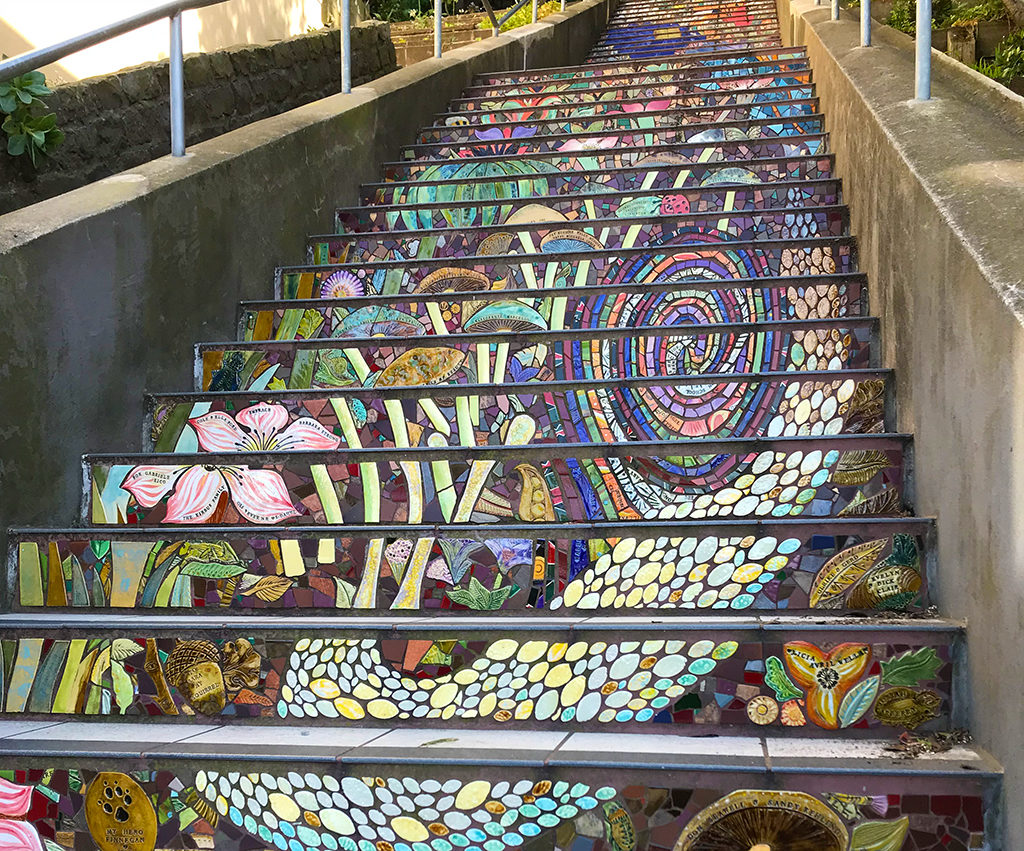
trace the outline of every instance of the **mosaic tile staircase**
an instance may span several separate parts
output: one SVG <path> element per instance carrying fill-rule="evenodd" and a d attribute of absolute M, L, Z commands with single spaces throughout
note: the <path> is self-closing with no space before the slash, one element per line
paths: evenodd
<path fill-rule="evenodd" d="M 311 237 L 308 265 L 279 269 L 273 300 L 241 304 L 237 341 L 197 345 L 195 391 L 147 398 L 142 454 L 86 457 L 82 528 L 14 532 L 0 671 L 0 839 L 21 850 L 152 851 L 156 848 L 405 851 L 805 849 L 847 851 L 988 848 L 1000 769 L 986 754 L 961 745 L 900 761 L 890 745 L 903 730 L 940 737 L 962 719 L 962 623 L 926 616 L 934 527 L 909 514 L 911 439 L 889 431 L 891 374 L 877 366 L 877 336 L 804 51 L 780 47 L 772 3 L 623 3 L 584 66 L 482 76 L 351 207 L 337 211 L 337 233 Z"/>

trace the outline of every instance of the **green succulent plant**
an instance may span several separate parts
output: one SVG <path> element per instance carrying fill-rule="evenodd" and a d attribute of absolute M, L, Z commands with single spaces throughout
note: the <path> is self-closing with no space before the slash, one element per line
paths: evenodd
<path fill-rule="evenodd" d="M 53 92 L 46 86 L 44 74 L 33 71 L 0 83 L 0 112 L 5 117 L 0 127 L 7 137 L 7 154 L 16 157 L 27 156 L 32 165 L 37 168 L 41 157 L 48 156 L 64 141 L 64 133 L 57 127 L 56 115 L 52 113 L 38 113 L 38 109 L 45 109 L 46 103 L 40 98 Z"/>

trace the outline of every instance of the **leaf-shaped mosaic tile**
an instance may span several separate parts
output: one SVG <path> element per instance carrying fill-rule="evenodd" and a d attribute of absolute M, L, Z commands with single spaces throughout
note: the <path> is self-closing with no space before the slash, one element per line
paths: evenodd
<path fill-rule="evenodd" d="M 907 513 L 903 507 L 899 492 L 894 488 L 888 488 L 871 496 L 864 496 L 863 492 L 858 492 L 852 500 L 839 512 L 837 516 L 892 515 L 903 515 Z"/>
<path fill-rule="evenodd" d="M 909 829 L 909 818 L 905 816 L 898 820 L 889 822 L 881 821 L 862 822 L 853 829 L 851 844 L 851 851 L 901 851 Z"/>
<path fill-rule="evenodd" d="M 785 672 L 782 661 L 777 656 L 769 656 L 766 660 L 765 684 L 772 689 L 780 703 L 792 699 L 803 698 L 803 692 L 796 686 Z"/>
<path fill-rule="evenodd" d="M 240 593 L 244 596 L 254 595 L 259 599 L 265 602 L 272 602 L 278 600 L 292 585 L 292 580 L 284 576 L 268 575 L 261 578 Z"/>
<path fill-rule="evenodd" d="M 850 690 L 844 698 L 840 706 L 839 713 L 840 727 L 845 728 L 857 722 L 867 712 L 878 693 L 881 681 L 879 676 L 875 675 L 859 683 Z"/>
<path fill-rule="evenodd" d="M 887 685 L 902 686 L 915 686 L 924 681 L 934 680 L 943 663 L 932 647 L 924 646 L 915 651 L 909 651 L 895 658 L 881 662 L 882 678 Z"/>
<path fill-rule="evenodd" d="M 886 538 L 859 544 L 842 551 L 829 559 L 816 575 L 809 596 L 809 605 L 813 608 L 822 607 L 823 602 L 839 596 L 855 583 L 872 566 L 887 543 Z"/>
<path fill-rule="evenodd" d="M 919 564 L 919 553 L 914 536 L 898 533 L 893 536 L 893 548 L 882 564 L 889 565 L 909 566 L 916 568 Z"/>
<path fill-rule="evenodd" d="M 835 483 L 841 485 L 862 485 L 868 482 L 881 471 L 893 465 L 886 453 L 876 450 L 857 450 L 843 453 L 838 462 L 832 478 Z"/>
<path fill-rule="evenodd" d="M 240 564 L 225 564 L 207 561 L 193 561 L 181 566 L 180 574 L 184 576 L 192 576 L 210 579 L 221 579 L 233 577 L 245 572 L 245 567 Z"/>

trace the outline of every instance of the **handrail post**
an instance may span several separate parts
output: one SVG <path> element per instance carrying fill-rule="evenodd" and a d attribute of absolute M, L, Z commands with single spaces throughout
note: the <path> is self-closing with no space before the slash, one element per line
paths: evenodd
<path fill-rule="evenodd" d="M 840 0 L 832 0 L 831 5 L 831 20 L 838 21 L 840 16 Z"/>
<path fill-rule="evenodd" d="M 341 69 L 341 93 L 350 93 L 352 88 L 351 81 L 351 23 L 350 4 L 349 0 L 339 0 L 340 8 Z"/>
<path fill-rule="evenodd" d="M 931 96 L 931 40 L 932 0 L 918 0 L 917 5 L 916 34 L 915 89 L 915 98 L 920 101 L 930 100 Z"/>
<path fill-rule="evenodd" d="M 871 0 L 861 0 L 861 47 L 867 47 L 871 46 Z"/>
<path fill-rule="evenodd" d="M 538 23 L 538 0 L 532 0 L 532 12 L 531 23 Z"/>
<path fill-rule="evenodd" d="M 492 6 L 490 0 L 482 0 L 483 4 L 492 24 L 492 37 L 498 37 L 500 33 L 500 23 L 496 17 Z"/>
<path fill-rule="evenodd" d="M 181 12 L 170 18 L 169 84 L 171 151 L 173 157 L 185 157 L 185 127 L 184 104 L 182 25 Z"/>
<path fill-rule="evenodd" d="M 434 17 L 434 58 L 441 58 L 442 52 L 442 0 L 435 0 Z"/>

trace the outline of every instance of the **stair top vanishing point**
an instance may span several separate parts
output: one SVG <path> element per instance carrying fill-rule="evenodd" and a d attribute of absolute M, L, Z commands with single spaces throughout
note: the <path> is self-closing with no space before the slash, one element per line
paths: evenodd
<path fill-rule="evenodd" d="M 196 344 L 194 387 L 146 396 L 140 446 L 84 458 L 81 525 L 13 531 L 0 633 L 0 840 L 20 851 L 154 851 L 158 848 L 303 851 L 736 851 L 953 851 L 994 847 L 1000 767 L 964 739 L 965 624 L 934 616 L 935 524 L 913 514 L 913 437 L 894 432 L 893 373 L 880 367 L 878 335 L 806 50 L 781 46 L 773 2 L 626 0 L 583 65 L 481 74 L 335 219 L 336 233 L 310 236 L 306 263 L 279 267 L 263 299 L 239 305 L 237 339 Z"/>

